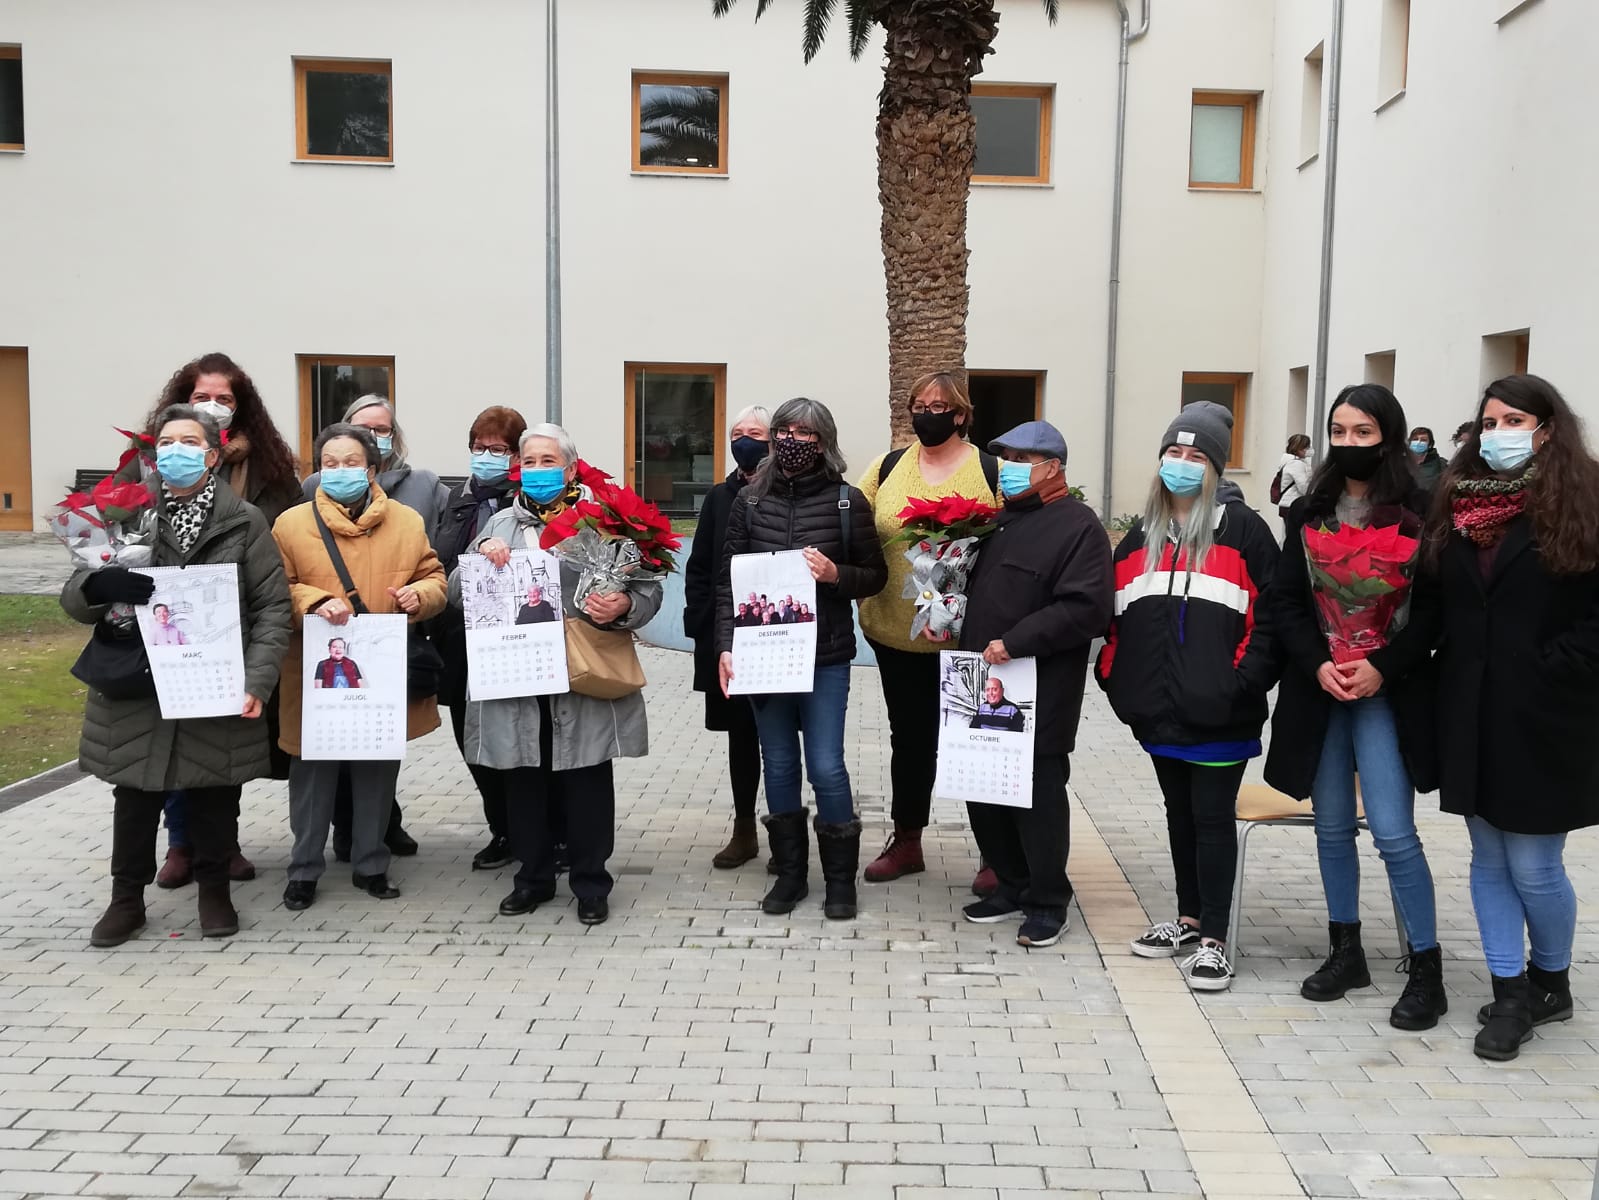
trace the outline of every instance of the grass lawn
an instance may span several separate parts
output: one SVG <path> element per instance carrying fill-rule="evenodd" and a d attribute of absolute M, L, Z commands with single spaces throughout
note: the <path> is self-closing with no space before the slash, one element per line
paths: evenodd
<path fill-rule="evenodd" d="M 84 704 L 84 687 L 68 673 L 87 639 L 88 629 L 67 618 L 55 596 L 0 595 L 0 787 L 75 758 Z"/>

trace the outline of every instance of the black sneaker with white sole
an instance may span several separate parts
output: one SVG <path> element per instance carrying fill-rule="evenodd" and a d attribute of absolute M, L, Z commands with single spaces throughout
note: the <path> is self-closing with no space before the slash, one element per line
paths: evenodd
<path fill-rule="evenodd" d="M 1069 912 L 1064 919 L 1058 919 L 1051 915 L 1039 913 L 1029 913 L 1017 933 L 1017 943 L 1027 948 L 1039 948 L 1054 945 L 1067 930 L 1069 925 Z"/>
<path fill-rule="evenodd" d="M 1024 915 L 1020 906 L 996 894 L 964 906 L 962 911 L 966 920 L 973 923 L 996 923 L 1011 919 L 1019 919 Z"/>
<path fill-rule="evenodd" d="M 1233 968 L 1225 956 L 1225 947 L 1212 943 L 1202 943 L 1196 952 L 1180 965 L 1180 970 L 1192 991 L 1223 991 L 1229 988 L 1234 976 Z"/>
<path fill-rule="evenodd" d="M 1140 937 L 1129 942 L 1131 949 L 1137 955 L 1148 958 L 1166 958 L 1178 956 L 1185 947 L 1197 944 L 1200 940 L 1199 929 L 1177 921 L 1154 924 Z"/>

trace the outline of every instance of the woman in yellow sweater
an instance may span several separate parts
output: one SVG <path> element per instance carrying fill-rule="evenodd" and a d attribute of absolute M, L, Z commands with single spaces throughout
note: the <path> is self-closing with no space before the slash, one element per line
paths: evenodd
<path fill-rule="evenodd" d="M 889 582 L 878 594 L 860 602 L 860 622 L 878 663 L 890 725 L 893 834 L 881 855 L 864 870 L 867 882 L 884 882 L 925 870 L 920 837 L 929 820 L 935 774 L 938 710 L 938 643 L 910 636 L 915 601 L 902 595 L 911 570 L 902 553 L 889 550 Z M 912 384 L 907 402 L 917 443 L 875 459 L 858 484 L 873 508 L 877 531 L 884 545 L 901 530 L 898 515 L 911 498 L 936 499 L 957 495 L 996 506 L 997 460 L 965 441 L 973 411 L 966 389 L 952 372 L 940 372 L 922 376 Z"/>

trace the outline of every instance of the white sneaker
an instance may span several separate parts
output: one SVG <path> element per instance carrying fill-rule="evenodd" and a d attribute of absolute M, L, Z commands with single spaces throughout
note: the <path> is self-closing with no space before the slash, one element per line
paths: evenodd
<path fill-rule="evenodd" d="M 1180 964 L 1180 969 L 1191 990 L 1212 992 L 1228 990 L 1234 976 L 1234 969 L 1225 956 L 1224 946 L 1203 942 L 1194 954 Z"/>
<path fill-rule="evenodd" d="M 1184 947 L 1200 942 L 1200 935 L 1197 928 L 1174 921 L 1154 924 L 1139 938 L 1129 944 L 1136 955 L 1149 958 L 1163 958 L 1176 957 Z"/>

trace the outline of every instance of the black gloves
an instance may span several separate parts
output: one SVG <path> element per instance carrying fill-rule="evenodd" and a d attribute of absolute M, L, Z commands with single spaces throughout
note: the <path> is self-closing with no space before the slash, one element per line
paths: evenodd
<path fill-rule="evenodd" d="M 105 566 L 89 575 L 83 586 L 84 597 L 90 604 L 98 606 L 122 602 L 137 605 L 147 603 L 153 596 L 155 589 L 154 579 L 119 566 Z"/>

